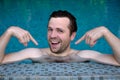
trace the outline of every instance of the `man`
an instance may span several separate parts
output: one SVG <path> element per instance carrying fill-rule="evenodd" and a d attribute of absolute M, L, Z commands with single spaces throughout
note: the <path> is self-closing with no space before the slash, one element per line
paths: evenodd
<path fill-rule="evenodd" d="M 47 35 L 48 41 L 50 48 L 41 49 L 35 48 L 29 48 L 16 52 L 14 52 L 9 54 L 5 54 L 5 52 L 6 46 L 9 41 L 11 37 L 11 36 L 15 36 L 20 42 L 26 46 L 27 46 L 27 44 L 30 40 L 36 44 L 37 46 L 38 44 L 34 38 L 33 38 L 29 32 L 25 30 L 18 27 L 13 26 L 7 29 L 5 33 L 1 36 L 0 41 L 0 63 L 3 64 L 19 61 L 26 59 L 30 59 L 34 62 L 81 62 L 91 60 L 95 61 L 100 63 L 113 65 L 120 66 L 120 40 L 115 36 L 106 28 L 103 26 L 96 28 L 87 32 L 83 37 L 79 39 L 76 43 L 77 44 L 84 40 L 86 40 L 86 43 L 90 45 L 90 46 L 94 46 L 95 45 L 97 40 L 103 36 L 107 41 L 109 43 L 113 50 L 114 55 L 106 54 L 101 54 L 100 52 L 89 50 L 85 50 L 81 51 L 75 50 L 70 48 L 70 43 L 74 38 L 76 34 L 77 28 L 76 20 L 74 16 L 68 12 L 66 11 L 54 11 L 50 16 L 48 24 L 48 33 Z"/>

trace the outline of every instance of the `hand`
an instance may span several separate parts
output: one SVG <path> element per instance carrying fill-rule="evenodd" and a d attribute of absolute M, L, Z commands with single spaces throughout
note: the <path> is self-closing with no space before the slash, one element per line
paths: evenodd
<path fill-rule="evenodd" d="M 36 45 L 38 45 L 37 41 L 33 38 L 29 32 L 18 27 L 14 26 L 10 27 L 7 31 L 12 35 L 10 36 L 14 36 L 18 38 L 20 42 L 21 43 L 25 46 L 27 46 L 27 44 L 30 40 Z"/>
<path fill-rule="evenodd" d="M 85 34 L 77 41 L 74 43 L 77 44 L 81 42 L 81 41 L 86 40 L 86 43 L 90 45 L 90 46 L 94 46 L 96 44 L 97 40 L 103 36 L 104 36 L 105 33 L 104 32 L 108 29 L 103 26 L 102 26 L 100 27 L 99 27 L 89 31 Z"/>

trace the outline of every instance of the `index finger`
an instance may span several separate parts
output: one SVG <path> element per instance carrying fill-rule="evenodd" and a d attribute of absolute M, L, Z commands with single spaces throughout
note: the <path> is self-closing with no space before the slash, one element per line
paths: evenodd
<path fill-rule="evenodd" d="M 80 39 L 75 42 L 75 44 L 77 44 L 84 40 L 85 39 L 85 35 L 83 35 Z"/>
<path fill-rule="evenodd" d="M 38 45 L 38 42 L 29 34 L 31 41 L 36 45 Z"/>

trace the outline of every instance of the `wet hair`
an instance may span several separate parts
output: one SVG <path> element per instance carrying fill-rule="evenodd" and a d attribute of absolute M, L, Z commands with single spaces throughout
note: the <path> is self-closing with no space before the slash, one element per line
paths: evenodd
<path fill-rule="evenodd" d="M 77 32 L 77 26 L 76 19 L 72 14 L 67 11 L 57 10 L 59 11 L 55 11 L 50 15 L 49 20 L 53 17 L 57 18 L 58 17 L 67 17 L 70 21 L 70 23 L 68 27 L 70 31 L 70 36 L 73 32 Z"/>

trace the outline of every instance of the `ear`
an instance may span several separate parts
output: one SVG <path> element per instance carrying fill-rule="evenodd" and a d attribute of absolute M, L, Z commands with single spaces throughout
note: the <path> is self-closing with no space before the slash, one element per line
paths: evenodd
<path fill-rule="evenodd" d="M 76 32 L 73 32 L 71 36 L 71 41 L 75 38 L 76 34 Z"/>

